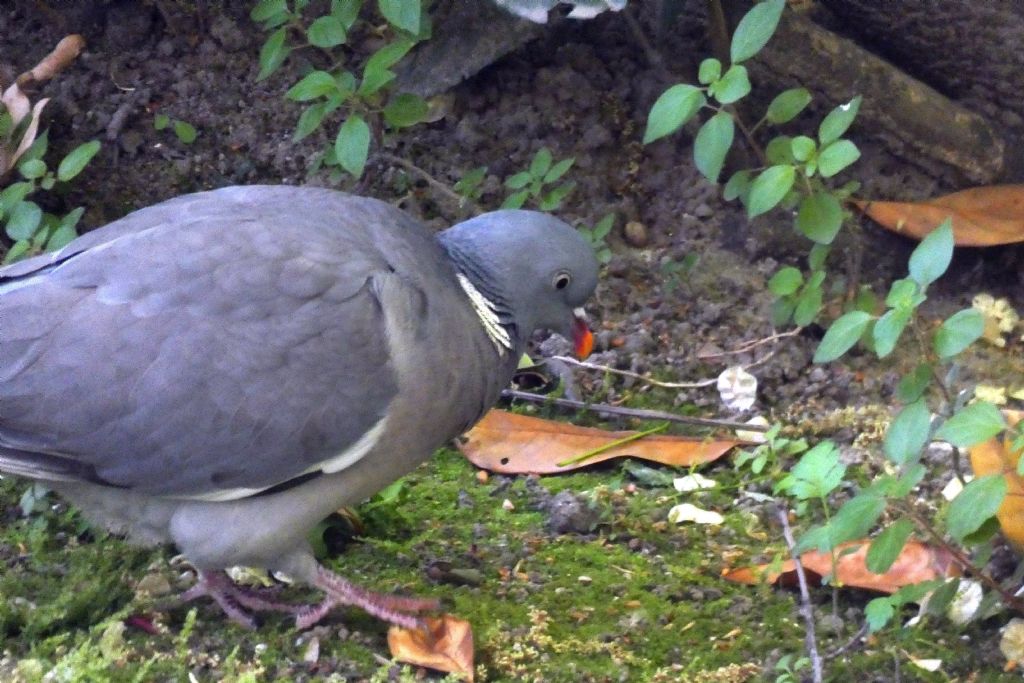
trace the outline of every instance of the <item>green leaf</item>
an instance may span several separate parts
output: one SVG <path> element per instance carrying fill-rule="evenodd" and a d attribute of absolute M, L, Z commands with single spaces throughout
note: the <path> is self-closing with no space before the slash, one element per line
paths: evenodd
<path fill-rule="evenodd" d="M 904 465 L 916 461 L 929 439 L 931 415 L 927 405 L 924 401 L 918 400 L 904 407 L 890 425 L 886 433 L 884 441 L 884 451 L 889 459 L 897 465 Z"/>
<path fill-rule="evenodd" d="M 734 64 L 720 79 L 709 87 L 708 92 L 722 104 L 731 104 L 746 96 L 752 90 L 747 70 L 743 65 Z"/>
<path fill-rule="evenodd" d="M 891 309 L 881 316 L 873 328 L 872 335 L 875 345 L 875 351 L 879 358 L 884 358 L 891 353 L 909 321 L 912 313 L 912 309 L 905 307 Z"/>
<path fill-rule="evenodd" d="M 543 177 L 543 181 L 545 184 L 554 183 L 564 176 L 573 165 L 575 161 L 575 157 L 571 157 L 562 160 L 552 166 Z"/>
<path fill-rule="evenodd" d="M 796 161 L 804 162 L 813 157 L 818 147 L 812 138 L 801 135 L 792 139 L 790 143 L 790 150 L 791 154 Z"/>
<path fill-rule="evenodd" d="M 965 537 L 979 529 L 987 520 L 994 516 L 1002 503 L 1007 491 L 1007 482 L 1003 474 L 994 474 L 977 478 L 969 482 L 955 499 L 950 504 L 947 517 L 947 528 L 951 536 L 958 541 L 962 541 Z"/>
<path fill-rule="evenodd" d="M 175 134 L 180 141 L 185 144 L 190 144 L 194 142 L 198 134 L 196 128 L 186 121 L 176 120 L 173 123 L 173 129 Z"/>
<path fill-rule="evenodd" d="M 783 92 L 776 96 L 769 105 L 765 116 L 768 121 L 774 124 L 779 124 L 789 122 L 802 112 L 811 101 L 812 97 L 807 88 L 795 88 Z"/>
<path fill-rule="evenodd" d="M 421 20 L 421 7 L 420 0 L 378 0 L 378 5 L 380 12 L 389 23 L 398 28 L 414 35 L 419 33 Z"/>
<path fill-rule="evenodd" d="M 956 313 L 946 320 L 935 333 L 934 342 L 934 348 L 938 356 L 943 359 L 949 358 L 958 354 L 969 346 L 981 336 L 984 331 L 985 321 L 984 315 L 975 308 L 967 308 Z"/>
<path fill-rule="evenodd" d="M 782 12 L 785 6 L 785 0 L 767 0 L 754 6 L 740 21 L 736 28 L 732 38 L 730 49 L 730 62 L 736 64 L 752 57 L 760 51 L 775 32 Z"/>
<path fill-rule="evenodd" d="M 928 363 L 921 363 L 910 373 L 901 378 L 898 386 L 897 395 L 898 399 L 904 403 L 911 403 L 918 400 L 924 393 L 931 381 L 933 376 L 933 367 Z"/>
<path fill-rule="evenodd" d="M 688 84 L 678 84 L 669 88 L 656 100 L 649 113 L 646 128 L 643 139 L 643 144 L 647 144 L 670 134 L 677 130 L 694 116 L 699 109 L 706 101 L 704 93 L 696 87 Z"/>
<path fill-rule="evenodd" d="M 723 165 L 734 138 L 734 122 L 732 116 L 725 112 L 719 112 L 703 124 L 696 136 L 694 143 L 694 160 L 697 168 L 710 182 L 717 182 Z"/>
<path fill-rule="evenodd" d="M 821 122 L 818 133 L 819 143 L 823 147 L 839 139 L 848 129 L 853 122 L 858 112 L 862 100 L 862 96 L 856 96 L 850 102 L 838 106 L 829 113 Z"/>
<path fill-rule="evenodd" d="M 255 22 L 261 23 L 288 11 L 286 0 L 260 0 L 250 12 L 250 18 Z"/>
<path fill-rule="evenodd" d="M 31 248 L 31 243 L 25 239 L 14 243 L 4 256 L 2 264 L 6 265 L 17 261 L 28 254 Z"/>
<path fill-rule="evenodd" d="M 816 363 L 830 362 L 842 356 L 860 339 L 873 317 L 864 311 L 850 311 L 834 321 L 827 331 L 812 359 Z"/>
<path fill-rule="evenodd" d="M 60 163 L 58 167 L 57 176 L 60 180 L 66 182 L 77 176 L 98 152 L 101 146 L 100 142 L 96 140 L 92 140 L 81 145 L 70 152 Z"/>
<path fill-rule="evenodd" d="M 882 629 L 892 620 L 895 615 L 895 609 L 889 597 L 880 597 L 871 600 L 865 607 L 865 618 L 869 628 L 869 632 L 873 633 Z"/>
<path fill-rule="evenodd" d="M 519 209 L 524 205 L 529 196 L 529 190 L 520 190 L 506 198 L 500 208 L 505 209 Z"/>
<path fill-rule="evenodd" d="M 339 130 L 334 147 L 339 165 L 356 178 L 361 177 L 367 160 L 371 135 L 369 127 L 360 114 L 353 113 L 348 117 Z"/>
<path fill-rule="evenodd" d="M 337 92 L 338 88 L 337 81 L 333 75 L 325 71 L 316 70 L 309 73 L 296 83 L 286 92 L 285 97 L 294 101 L 303 102 L 315 99 L 331 93 Z"/>
<path fill-rule="evenodd" d="M 260 51 L 259 60 L 260 69 L 256 79 L 257 82 L 264 80 L 275 72 L 283 63 L 292 49 L 285 45 L 287 28 L 282 27 L 273 32 L 265 42 Z"/>
<path fill-rule="evenodd" d="M 831 244 L 842 225 L 843 217 L 842 208 L 834 196 L 826 192 L 817 192 L 806 197 L 801 201 L 796 218 L 796 226 L 805 236 L 819 244 Z"/>
<path fill-rule="evenodd" d="M 792 469 L 789 475 L 780 482 L 776 488 L 787 492 L 801 500 L 826 496 L 841 483 L 847 467 L 840 462 L 838 450 L 833 442 L 823 441 L 806 452 Z"/>
<path fill-rule="evenodd" d="M 766 147 L 765 151 L 765 155 L 769 163 L 774 165 L 783 164 L 791 164 L 796 161 L 792 153 L 792 138 L 789 136 L 781 135 L 773 138 Z"/>
<path fill-rule="evenodd" d="M 428 106 L 425 100 L 417 95 L 406 93 L 401 93 L 394 97 L 383 110 L 384 117 L 388 124 L 395 128 L 402 128 L 414 125 L 420 122 L 427 116 Z"/>
<path fill-rule="evenodd" d="M 294 141 L 302 140 L 318 128 L 321 124 L 326 111 L 326 103 L 322 102 L 318 102 L 306 108 L 300 116 L 296 128 L 293 138 Z"/>
<path fill-rule="evenodd" d="M 574 189 L 576 184 L 573 181 L 562 185 L 552 190 L 539 201 L 538 208 L 543 211 L 553 211 L 560 207 L 562 202 L 567 195 Z"/>
<path fill-rule="evenodd" d="M 362 6 L 362 0 L 331 0 L 331 14 L 340 20 L 346 30 L 350 29 L 357 19 Z"/>
<path fill-rule="evenodd" d="M 529 168 L 529 173 L 532 178 L 542 178 L 551 167 L 553 159 L 552 154 L 547 147 L 543 147 L 536 153 L 531 162 Z"/>
<path fill-rule="evenodd" d="M 889 570 L 904 548 L 914 529 L 913 523 L 908 518 L 900 518 L 881 532 L 871 543 L 866 556 L 866 567 L 875 574 L 883 574 Z"/>
<path fill-rule="evenodd" d="M 829 144 L 822 149 L 818 156 L 818 170 L 822 177 L 829 178 L 835 175 L 856 161 L 860 156 L 860 152 L 854 143 L 845 139 L 840 139 Z"/>
<path fill-rule="evenodd" d="M 504 185 L 510 189 L 518 190 L 524 188 L 531 183 L 533 179 L 528 171 L 522 171 L 511 176 L 505 179 Z"/>
<path fill-rule="evenodd" d="M 45 155 L 48 148 L 48 131 L 44 131 L 41 135 L 38 136 L 20 158 L 22 162 L 32 159 L 42 159 Z"/>
<path fill-rule="evenodd" d="M 701 84 L 706 85 L 712 84 L 721 77 L 722 69 L 722 64 L 718 59 L 712 58 L 707 58 L 702 61 L 699 67 L 698 75 L 698 79 Z"/>
<path fill-rule="evenodd" d="M 54 251 L 64 247 L 78 236 L 76 227 L 84 212 L 84 207 L 78 207 L 70 212 L 62 218 L 59 224 L 48 238 L 45 247 L 45 251 Z"/>
<path fill-rule="evenodd" d="M 33 191 L 34 187 L 31 182 L 23 181 L 10 184 L 0 192 L 0 215 L 10 212 L 17 204 L 21 202 Z"/>
<path fill-rule="evenodd" d="M 743 199 L 749 192 L 751 184 L 752 172 L 748 170 L 741 170 L 732 175 L 726 184 L 723 190 L 723 196 L 725 200 L 730 201 L 739 198 Z"/>
<path fill-rule="evenodd" d="M 170 117 L 163 113 L 157 113 L 154 118 L 154 129 L 158 131 L 166 129 L 170 124 Z"/>
<path fill-rule="evenodd" d="M 886 306 L 893 308 L 914 308 L 919 297 L 919 288 L 916 282 L 910 279 L 901 279 L 893 282 L 887 295 L 885 301 Z"/>
<path fill-rule="evenodd" d="M 795 324 L 802 326 L 806 326 L 812 323 L 816 318 L 822 307 L 823 293 L 820 284 L 811 280 L 797 299 L 793 314 Z"/>
<path fill-rule="evenodd" d="M 955 446 L 963 448 L 970 447 L 994 437 L 1006 428 L 1006 422 L 1001 412 L 992 404 L 981 401 L 977 401 L 966 406 L 957 412 L 942 424 L 936 433 L 936 438 L 948 441 Z"/>
<path fill-rule="evenodd" d="M 778 205 L 789 191 L 795 181 L 795 168 L 790 165 L 779 165 L 770 167 L 761 173 L 752 183 L 748 200 L 748 216 L 752 218 L 768 211 Z"/>
<path fill-rule="evenodd" d="M 19 172 L 22 177 L 29 180 L 37 179 L 45 175 L 47 170 L 46 163 L 40 159 L 30 159 L 21 163 L 18 167 Z"/>
<path fill-rule="evenodd" d="M 399 39 L 380 48 L 369 58 L 364 66 L 362 82 L 359 87 L 358 94 L 365 96 L 374 94 L 395 78 L 395 74 L 390 69 L 407 54 L 414 44 L 413 40 L 405 39 Z"/>
<path fill-rule="evenodd" d="M 821 550 L 830 550 L 844 543 L 865 537 L 875 525 L 885 509 L 886 503 L 885 499 L 880 496 L 862 493 L 847 501 L 842 505 L 826 526 L 828 533 L 829 546 Z"/>
<path fill-rule="evenodd" d="M 922 289 L 926 287 L 937 279 L 947 270 L 952 258 L 954 242 L 951 219 L 947 218 L 941 225 L 926 236 L 914 250 L 911 255 L 909 263 L 910 277 L 920 285 Z"/>
<path fill-rule="evenodd" d="M 825 266 L 826 260 L 831 250 L 830 245 L 816 244 L 812 246 L 808 256 L 808 266 L 814 271 L 823 271 Z"/>
<path fill-rule="evenodd" d="M 345 43 L 347 38 L 346 28 L 340 19 L 332 15 L 318 17 L 307 29 L 307 38 L 310 44 L 320 48 L 329 49 Z"/>
<path fill-rule="evenodd" d="M 9 213 L 5 230 L 7 235 L 14 241 L 29 240 L 33 237 L 40 225 L 43 215 L 41 208 L 32 201 L 23 201 L 13 206 Z"/>
<path fill-rule="evenodd" d="M 786 296 L 795 293 L 803 283 L 803 274 L 795 267 L 788 266 L 781 269 L 769 280 L 768 285 L 770 291 L 777 296 Z"/>

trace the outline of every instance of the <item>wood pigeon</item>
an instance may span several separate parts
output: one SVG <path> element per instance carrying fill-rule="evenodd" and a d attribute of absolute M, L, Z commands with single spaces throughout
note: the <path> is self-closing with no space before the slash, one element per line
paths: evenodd
<path fill-rule="evenodd" d="M 599 266 L 587 241 L 567 224 L 542 213 L 512 209 L 487 213 L 435 235 L 391 204 L 316 187 L 236 186 L 178 197 L 136 212 L 78 238 L 59 251 L 0 268 L 0 471 L 48 483 L 94 521 L 143 543 L 174 543 L 198 569 L 198 581 L 183 597 L 210 596 L 240 625 L 255 626 L 250 611 L 269 609 L 294 613 L 299 628 L 310 627 L 337 605 L 355 605 L 384 620 L 411 628 L 436 601 L 377 594 L 352 584 L 317 563 L 305 538 L 312 527 L 339 507 L 358 503 L 407 472 L 480 419 L 507 385 L 532 331 L 546 328 L 573 339 L 582 353 L 592 344 L 581 307 L 595 290 Z M 318 606 L 293 606 L 234 584 L 222 570 L 233 565 L 264 567 L 320 589 L 326 596 Z"/>

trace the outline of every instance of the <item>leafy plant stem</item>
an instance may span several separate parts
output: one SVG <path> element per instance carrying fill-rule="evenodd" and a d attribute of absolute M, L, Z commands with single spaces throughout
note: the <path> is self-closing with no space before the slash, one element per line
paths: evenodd
<path fill-rule="evenodd" d="M 722 109 L 731 115 L 734 121 L 758 159 L 761 166 L 768 166 L 768 161 L 764 150 L 757 142 L 752 129 L 748 128 L 740 115 L 734 106 L 730 105 Z"/>
<path fill-rule="evenodd" d="M 635 441 L 656 433 L 664 431 L 669 425 L 668 421 L 659 425 L 613 441 L 570 458 L 557 463 L 556 464 L 561 467 L 578 464 L 598 455 L 621 445 Z"/>
<path fill-rule="evenodd" d="M 397 165 L 419 177 L 434 189 L 457 206 L 463 205 L 469 208 L 472 213 L 483 213 L 483 209 L 474 201 L 457 193 L 449 186 L 436 178 L 428 172 L 410 161 L 389 153 L 382 152 L 377 155 L 381 160 Z"/>
<path fill-rule="evenodd" d="M 1024 599 L 1015 595 L 1013 591 L 1009 590 L 975 565 L 968 555 L 958 547 L 948 542 L 943 535 L 937 532 L 934 527 L 915 510 L 908 505 L 896 501 L 894 507 L 911 519 L 917 528 L 928 536 L 931 540 L 950 554 L 965 573 L 975 577 L 991 590 L 999 594 L 1004 604 L 1019 612 L 1024 613 Z"/>

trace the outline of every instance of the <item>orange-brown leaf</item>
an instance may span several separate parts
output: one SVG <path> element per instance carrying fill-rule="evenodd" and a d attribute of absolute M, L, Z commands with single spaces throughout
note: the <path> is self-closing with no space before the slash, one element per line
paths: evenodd
<path fill-rule="evenodd" d="M 461 674 L 470 683 L 474 680 L 474 650 L 472 630 L 468 621 L 446 614 L 438 618 L 430 617 L 424 618 L 426 629 L 406 629 L 396 626 L 391 627 L 388 632 L 388 643 L 391 654 L 396 660 L 445 672 Z"/>
<path fill-rule="evenodd" d="M 619 457 L 635 457 L 675 466 L 689 466 L 716 460 L 732 448 L 745 442 L 738 440 L 706 440 L 670 435 L 652 434 L 597 454 L 583 461 L 562 466 L 558 464 L 609 443 L 637 433 L 632 431 L 611 432 L 595 428 L 583 427 L 493 409 L 469 432 L 459 447 L 465 456 L 478 467 L 501 473 L 529 473 L 546 474 L 569 471 Z"/>
<path fill-rule="evenodd" d="M 1024 241 L 1024 185 L 1017 184 L 973 188 L 921 202 L 896 202 L 857 200 L 853 203 L 871 218 L 887 229 L 918 239 L 923 238 L 947 218 L 952 218 L 955 243 L 961 246 L 990 246 Z"/>
<path fill-rule="evenodd" d="M 1010 450 L 1009 440 L 996 437 L 969 449 L 971 464 L 976 476 L 1002 473 L 1007 482 L 1007 494 L 996 515 L 1002 530 L 1008 541 L 1019 550 L 1024 549 L 1024 480 L 1017 472 L 1017 461 L 1021 454 Z M 1003 410 L 1008 423 L 1012 426 L 1024 419 L 1024 411 Z"/>
<path fill-rule="evenodd" d="M 933 579 L 960 576 L 960 570 L 947 550 L 930 546 L 910 540 L 886 574 L 877 575 L 869 571 L 865 562 L 870 540 L 866 539 L 840 545 L 837 552 L 840 556 L 836 564 L 836 584 L 892 594 L 902 586 Z M 727 580 L 753 585 L 765 580 L 771 583 L 779 582 L 789 585 L 796 582 L 795 564 L 791 559 L 782 563 L 779 572 L 769 573 L 769 565 L 724 570 L 722 574 Z M 823 577 L 832 572 L 832 562 L 829 554 L 815 551 L 803 554 L 800 558 L 805 570 Z M 842 555 L 843 550 L 856 547 L 855 551 Z"/>

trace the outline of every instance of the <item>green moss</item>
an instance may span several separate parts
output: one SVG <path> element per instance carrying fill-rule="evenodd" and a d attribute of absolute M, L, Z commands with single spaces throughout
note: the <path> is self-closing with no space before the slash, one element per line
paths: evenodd
<path fill-rule="evenodd" d="M 669 488 L 640 488 L 633 496 L 622 490 L 629 477 L 621 462 L 538 481 L 552 493 L 565 489 L 586 493 L 602 511 L 602 523 L 593 534 L 553 536 L 545 527 L 546 513 L 536 508 L 536 488 L 524 478 L 477 480 L 475 469 L 458 454 L 447 450 L 409 476 L 395 498 L 363 508 L 364 536 L 326 563 L 367 587 L 442 597 L 448 611 L 472 621 L 478 660 L 489 681 L 744 680 L 782 654 L 803 652 L 803 631 L 792 591 L 735 585 L 719 579 L 722 568 L 744 564 L 776 541 L 776 529 L 732 502 L 741 481 L 727 464 L 702 469 L 720 482 L 720 488 L 685 498 L 726 513 L 727 523 L 718 529 L 665 523 L 667 508 L 684 498 Z M 0 540 L 7 568 L 0 577 L 0 624 L 6 658 L 0 665 L 0 680 L 37 680 L 51 670 L 63 671 L 61 680 L 183 680 L 191 670 L 201 680 L 247 681 L 289 680 L 310 672 L 290 619 L 269 615 L 257 632 L 246 632 L 227 622 L 216 607 L 206 602 L 160 611 L 134 597 L 134 585 L 155 565 L 171 575 L 167 549 L 138 550 L 115 538 L 84 533 L 80 517 L 59 507 L 23 520 L 14 510 L 25 484 L 7 479 L 0 482 L 0 502 L 7 519 Z M 871 645 L 829 662 L 830 672 L 844 681 L 868 672 L 892 671 L 898 658 L 904 680 L 939 680 L 912 667 L 907 656 L 943 658 L 947 675 L 994 668 L 975 647 L 965 653 L 959 636 L 943 624 L 929 624 L 927 630 L 888 630 Z M 355 610 L 340 610 L 329 629 L 319 633 L 320 658 L 345 676 L 387 681 L 392 667 L 380 665 L 378 657 L 387 655 L 384 624 Z M 433 563 L 475 571 L 483 580 L 478 586 L 432 582 L 424 568 Z M 120 626 L 125 615 L 161 613 L 166 632 L 155 635 Z M 820 639 L 823 652 L 845 643 L 860 624 L 849 618 L 844 633 Z M 843 590 L 840 610 L 863 606 L 865 595 Z M 827 588 L 815 595 L 829 612 Z M 296 589 L 290 596 L 297 600 L 312 597 Z"/>

